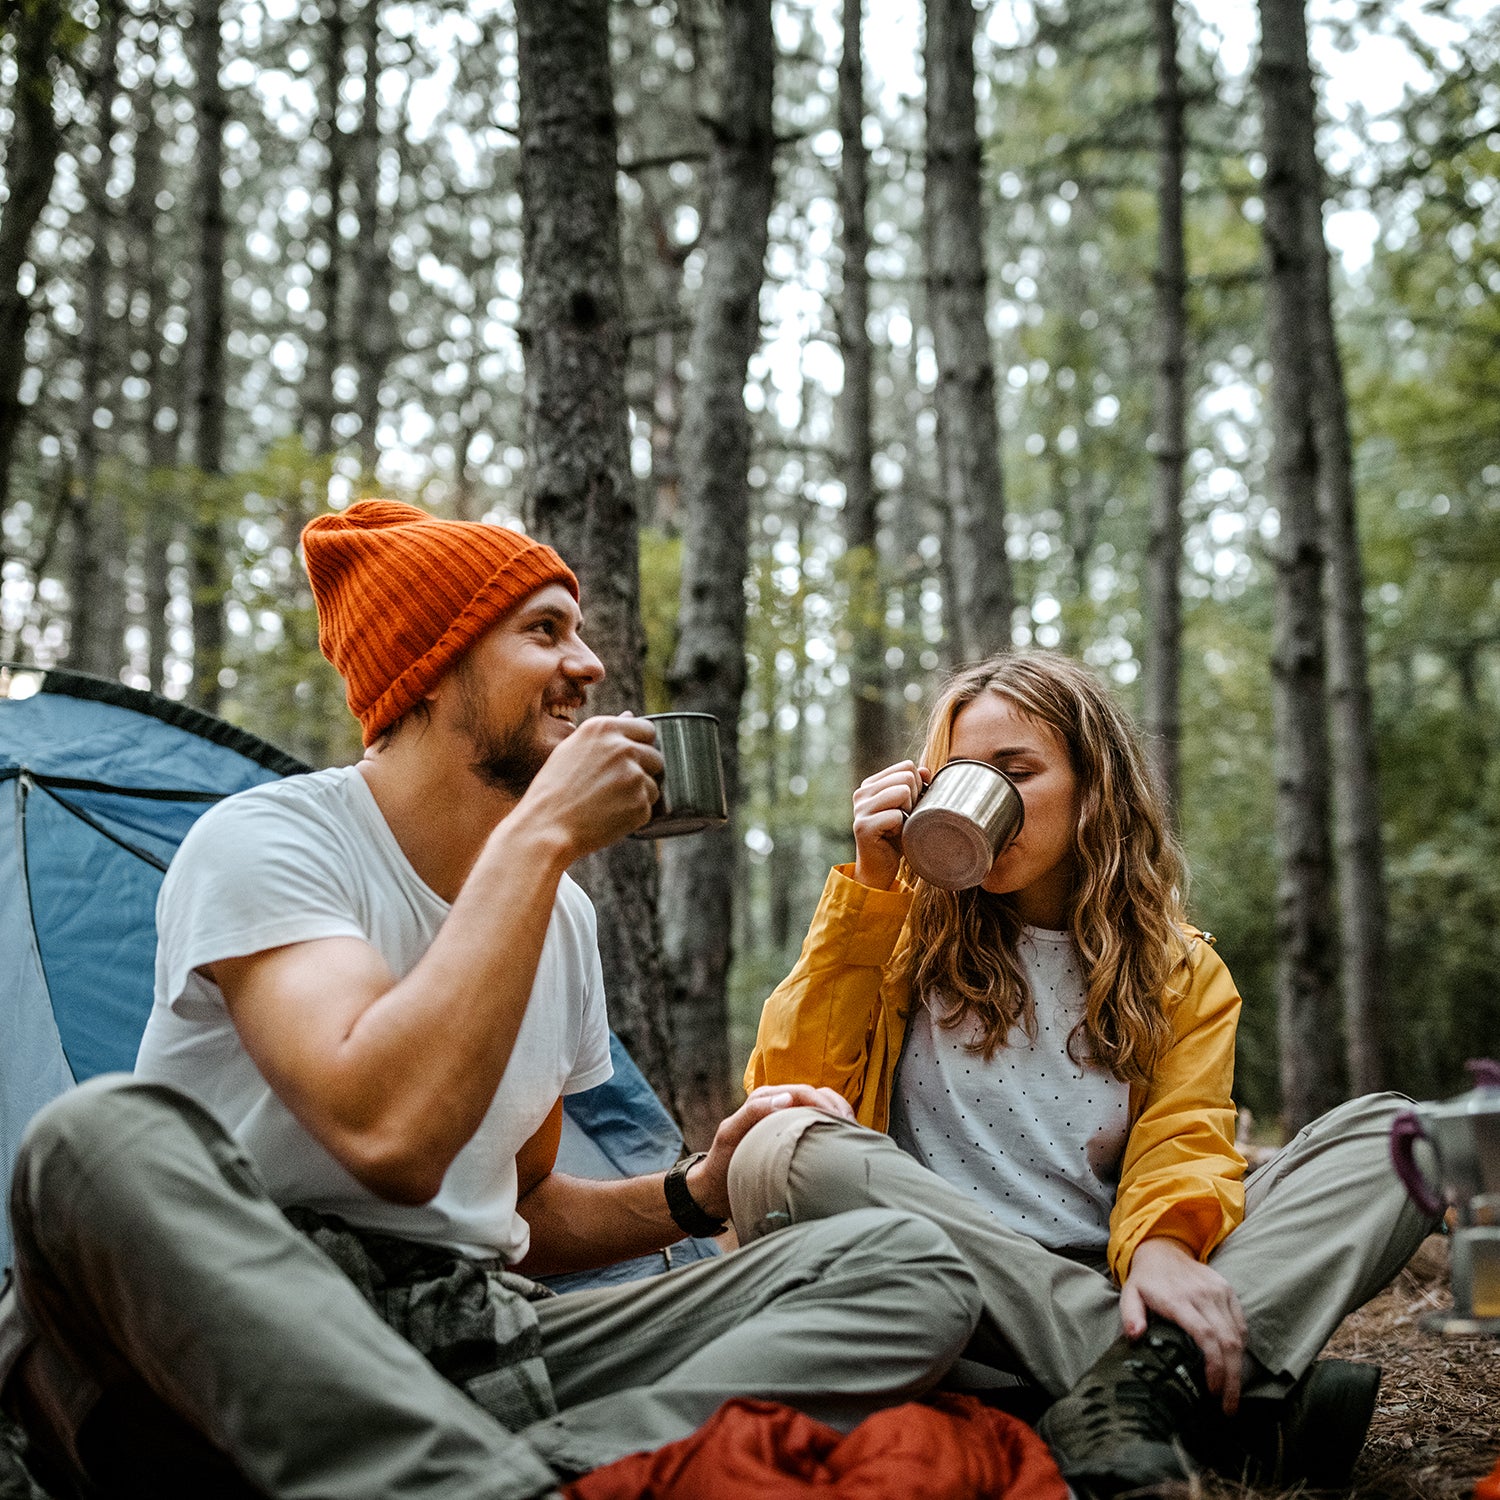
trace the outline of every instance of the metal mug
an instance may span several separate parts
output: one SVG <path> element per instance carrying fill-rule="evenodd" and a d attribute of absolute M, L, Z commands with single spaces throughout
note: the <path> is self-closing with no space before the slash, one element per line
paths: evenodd
<path fill-rule="evenodd" d="M 903 852 L 909 869 L 928 883 L 951 891 L 979 885 L 1001 853 L 1020 832 L 1024 821 L 1024 804 L 1017 788 L 1007 775 L 988 762 L 954 758 L 938 770 L 901 830 Z"/>
<path fill-rule="evenodd" d="M 659 780 L 660 793 L 649 822 L 631 836 L 644 839 L 661 839 L 691 834 L 726 823 L 728 818 L 717 717 L 707 713 L 677 712 L 643 716 L 655 725 L 657 747 L 666 762 Z"/>

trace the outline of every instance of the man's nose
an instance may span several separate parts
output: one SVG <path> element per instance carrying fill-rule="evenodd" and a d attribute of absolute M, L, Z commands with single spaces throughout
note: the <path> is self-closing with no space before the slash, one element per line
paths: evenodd
<path fill-rule="evenodd" d="M 604 664 L 582 638 L 575 636 L 567 667 L 569 674 L 590 684 L 602 681 L 606 675 Z"/>

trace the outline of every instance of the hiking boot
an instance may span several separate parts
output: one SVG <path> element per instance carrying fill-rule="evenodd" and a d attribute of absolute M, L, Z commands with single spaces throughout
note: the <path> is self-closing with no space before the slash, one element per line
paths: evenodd
<path fill-rule="evenodd" d="M 1068 1395 L 1053 1404 L 1037 1425 L 1065 1479 L 1082 1500 L 1111 1500 L 1119 1496 L 1163 1497 L 1190 1494 L 1197 1471 L 1183 1446 L 1182 1435 L 1193 1427 L 1208 1402 L 1202 1354 L 1185 1330 L 1153 1313 L 1143 1338 L 1133 1343 L 1122 1337 L 1111 1345 Z"/>
<path fill-rule="evenodd" d="M 1327 1358 L 1313 1364 L 1283 1398 L 1246 1397 L 1237 1415 L 1209 1425 L 1194 1451 L 1198 1459 L 1230 1478 L 1280 1488 L 1302 1483 L 1314 1489 L 1345 1489 L 1365 1441 L 1374 1410 L 1381 1374 L 1380 1366 Z"/>

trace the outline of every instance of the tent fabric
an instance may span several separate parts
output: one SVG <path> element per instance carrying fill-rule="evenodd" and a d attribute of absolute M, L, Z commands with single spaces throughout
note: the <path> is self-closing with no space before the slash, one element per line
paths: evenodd
<path fill-rule="evenodd" d="M 748 1398 L 726 1402 L 696 1433 L 651 1452 L 628 1455 L 565 1486 L 565 1500 L 784 1500 L 1012 1500 L 1067 1500 L 1070 1493 L 1041 1437 L 1018 1418 L 985 1406 L 976 1397 L 947 1394 L 874 1413 L 846 1435 L 787 1406 Z"/>
<path fill-rule="evenodd" d="M 152 1001 L 156 899 L 167 864 L 191 825 L 223 796 L 311 768 L 246 731 L 171 700 L 80 674 L 52 669 L 31 697 L 0 699 L 0 1038 L 0 1182 L 8 1184 L 22 1133 L 36 1110 L 71 1086 L 101 1072 L 131 1070 Z M 678 1128 L 617 1038 L 611 1038 L 614 1079 L 567 1100 L 558 1169 L 584 1177 L 609 1178 L 665 1169 L 682 1151 Z M 666 1253 L 555 1280 L 558 1286 L 611 1284 L 717 1253 L 712 1241 L 687 1241 Z M 9 1226 L 0 1219 L 0 1266 L 11 1261 Z"/>

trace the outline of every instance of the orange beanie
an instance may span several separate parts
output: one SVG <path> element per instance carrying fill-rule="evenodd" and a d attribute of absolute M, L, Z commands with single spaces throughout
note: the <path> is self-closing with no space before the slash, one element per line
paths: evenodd
<path fill-rule="evenodd" d="M 320 649 L 346 681 L 348 705 L 361 724 L 366 746 L 424 697 L 463 654 L 511 608 L 547 583 L 562 583 L 578 598 L 578 580 L 554 550 L 520 533 L 490 524 L 442 520 L 403 502 L 369 499 L 311 521 L 302 531 L 303 552 L 317 607 Z"/>

